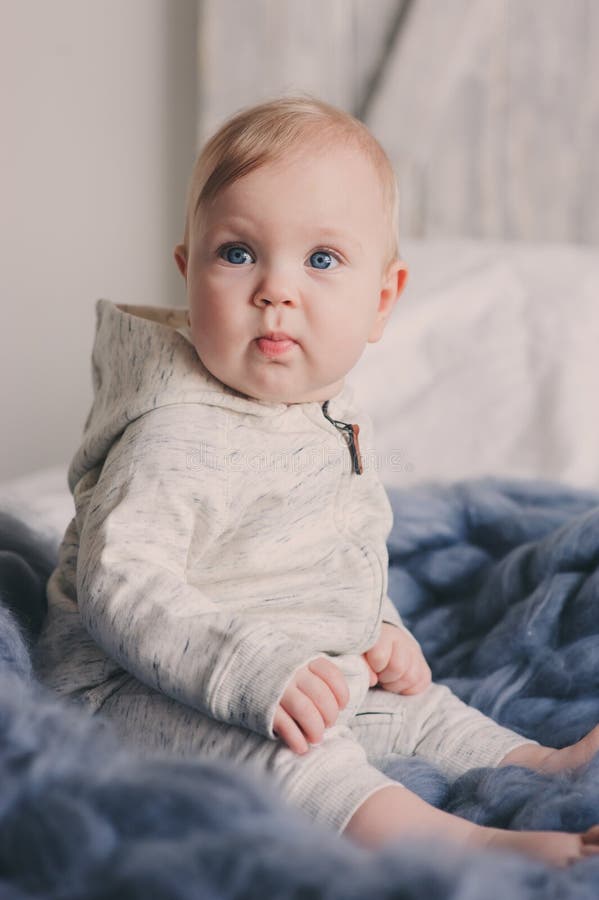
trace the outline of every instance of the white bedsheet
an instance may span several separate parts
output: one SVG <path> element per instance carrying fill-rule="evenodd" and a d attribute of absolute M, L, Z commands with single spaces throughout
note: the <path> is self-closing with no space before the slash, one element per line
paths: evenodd
<path fill-rule="evenodd" d="M 67 464 L 47 468 L 4 482 L 0 482 L 0 510 L 13 513 L 26 522 L 37 531 L 54 539 L 61 538 L 74 513 L 74 503 L 67 484 Z"/>

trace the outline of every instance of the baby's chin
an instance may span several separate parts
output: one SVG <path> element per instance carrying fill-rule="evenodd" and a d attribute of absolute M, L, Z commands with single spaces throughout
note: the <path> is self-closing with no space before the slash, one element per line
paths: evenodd
<path fill-rule="evenodd" d="M 281 404 L 291 405 L 301 403 L 312 403 L 316 402 L 321 404 L 331 399 L 340 393 L 344 385 L 343 380 L 332 385 L 328 385 L 314 388 L 311 390 L 302 392 L 290 390 L 278 392 L 245 387 L 241 389 L 249 399 L 257 400 L 264 403 Z"/>
<path fill-rule="evenodd" d="M 317 402 L 321 404 L 335 396 L 341 391 L 343 386 L 329 389 L 324 388 L 317 390 L 302 393 L 293 391 L 280 393 L 263 391 L 253 389 L 234 387 L 233 389 L 244 396 L 248 399 L 259 401 L 263 403 L 294 405 L 292 404 Z"/>
<path fill-rule="evenodd" d="M 280 391 L 273 385 L 271 389 L 267 387 L 263 388 L 259 385 L 249 385 L 236 379 L 227 379 L 217 372 L 213 371 L 202 361 L 205 369 L 218 381 L 230 390 L 241 397 L 266 403 L 291 405 L 301 403 L 317 402 L 321 404 L 339 394 L 344 387 L 344 380 L 342 379 L 332 384 L 314 388 L 303 392 L 295 391 L 292 386 L 286 391 L 283 387 Z"/>
<path fill-rule="evenodd" d="M 300 403 L 317 402 L 321 403 L 330 398 L 323 394 L 322 396 L 292 395 L 267 395 L 256 393 L 247 393 L 243 395 L 250 399 L 266 403 L 291 405 Z"/>

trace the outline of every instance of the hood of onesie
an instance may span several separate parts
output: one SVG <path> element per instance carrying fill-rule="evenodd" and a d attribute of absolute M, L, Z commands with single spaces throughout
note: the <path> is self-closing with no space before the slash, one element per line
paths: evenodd
<path fill-rule="evenodd" d="M 204 366 L 192 342 L 186 318 L 187 307 L 155 306 L 116 304 L 106 299 L 96 301 L 96 325 L 92 356 L 93 403 L 84 426 L 82 442 L 69 467 L 68 481 L 71 492 L 86 473 L 101 467 L 110 448 L 130 423 L 151 410 L 168 404 L 197 402 L 218 406 L 241 415 L 277 417 L 297 416 L 299 406 L 312 410 L 309 418 L 325 421 L 320 402 L 296 404 L 258 400 L 246 396 L 218 380 Z M 334 418 L 343 419 L 353 415 L 355 407 L 353 389 L 345 382 L 343 390 L 329 401 L 328 414 Z"/>

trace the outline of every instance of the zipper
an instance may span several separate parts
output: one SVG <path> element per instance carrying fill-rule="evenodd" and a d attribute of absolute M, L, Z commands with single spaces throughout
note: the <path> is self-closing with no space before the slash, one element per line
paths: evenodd
<path fill-rule="evenodd" d="M 358 424 L 352 424 L 331 418 L 328 414 L 328 400 L 321 405 L 323 414 L 328 421 L 341 431 L 349 447 L 354 472 L 359 475 L 364 473 L 358 438 L 360 429 Z M 370 564 L 375 582 L 379 581 L 377 621 L 380 615 L 383 601 L 383 593 L 382 586 L 384 578 L 380 561 L 376 553 L 371 553 L 367 545 L 362 542 L 360 538 L 350 531 L 346 525 L 344 531 L 358 546 Z M 376 627 L 368 642 L 370 643 L 376 632 Z M 377 580 L 377 572 L 379 577 Z"/>
<path fill-rule="evenodd" d="M 343 434 L 349 447 L 352 462 L 353 470 L 356 474 L 363 474 L 363 467 L 358 440 L 359 428 L 359 424 L 352 424 L 332 419 L 327 413 L 329 401 L 327 400 L 322 405 L 322 411 L 325 417 L 330 422 Z"/>

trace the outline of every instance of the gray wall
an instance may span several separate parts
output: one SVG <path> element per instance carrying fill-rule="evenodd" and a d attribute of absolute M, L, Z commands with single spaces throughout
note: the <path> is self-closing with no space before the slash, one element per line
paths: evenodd
<path fill-rule="evenodd" d="M 0 83 L 2 118 L 0 193 L 2 197 L 0 288 L 0 411 L 2 426 L 0 479 L 71 460 L 91 401 L 90 351 L 94 324 L 94 300 L 101 296 L 134 303 L 184 303 L 184 283 L 172 258 L 172 249 L 182 235 L 187 178 L 195 153 L 195 88 L 196 0 L 1 0 L 0 5 Z"/>
<path fill-rule="evenodd" d="M 366 122 L 389 153 L 399 178 L 401 199 L 400 233 L 409 238 L 462 237 L 599 244 L 599 0 L 301 0 L 203 0 L 200 6 L 199 80 L 199 135 L 203 140 L 228 114 L 245 105 L 298 89 L 309 90 L 353 113 Z"/>

